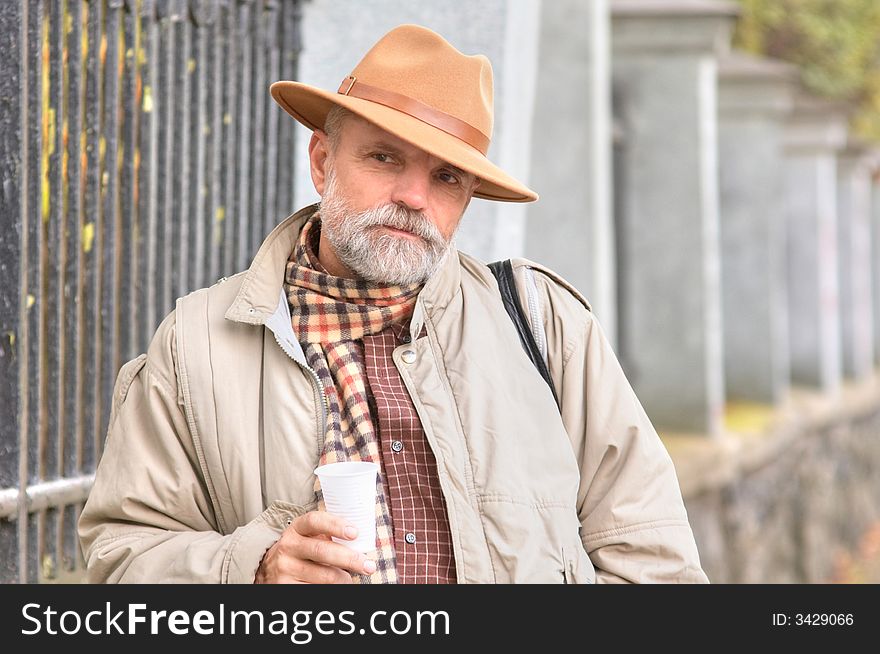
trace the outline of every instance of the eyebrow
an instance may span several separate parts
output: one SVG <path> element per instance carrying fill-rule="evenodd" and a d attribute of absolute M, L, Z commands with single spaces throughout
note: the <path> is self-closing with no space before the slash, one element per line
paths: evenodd
<path fill-rule="evenodd" d="M 364 146 L 359 149 L 361 153 L 368 154 L 376 150 L 386 151 L 391 154 L 398 155 L 403 155 L 402 151 L 397 147 L 387 142 L 381 141 L 374 141 L 364 145 Z"/>
<path fill-rule="evenodd" d="M 400 148 L 395 146 L 388 142 L 382 141 L 373 141 L 360 148 L 360 152 L 365 155 L 377 150 L 385 151 L 393 155 L 403 156 L 403 152 Z M 448 168 L 453 172 L 462 176 L 473 175 L 448 162 L 443 161 L 442 166 Z"/>

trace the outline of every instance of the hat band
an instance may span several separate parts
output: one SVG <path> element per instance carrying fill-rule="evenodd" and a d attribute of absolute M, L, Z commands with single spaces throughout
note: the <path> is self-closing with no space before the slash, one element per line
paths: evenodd
<path fill-rule="evenodd" d="M 449 114 L 440 111 L 407 96 L 379 88 L 358 81 L 354 75 L 345 78 L 338 89 L 338 93 L 380 104 L 391 108 L 411 116 L 459 139 L 472 146 L 485 156 L 490 142 L 490 138 L 471 125 Z"/>

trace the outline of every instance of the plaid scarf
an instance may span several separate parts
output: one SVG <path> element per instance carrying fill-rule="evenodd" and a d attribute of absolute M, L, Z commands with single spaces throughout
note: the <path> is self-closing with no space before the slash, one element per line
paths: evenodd
<path fill-rule="evenodd" d="M 291 308 L 293 328 L 303 346 L 308 365 L 314 369 L 323 385 L 330 407 L 320 465 L 341 461 L 372 461 L 380 464 L 377 493 L 377 570 L 371 575 L 353 575 L 355 581 L 362 583 L 397 583 L 390 502 L 387 494 L 378 436 L 371 414 L 361 339 L 366 335 L 377 334 L 395 323 L 407 320 L 411 314 L 421 285 L 402 287 L 331 276 L 321 265 L 316 255 L 320 234 L 320 215 L 316 212 L 306 223 L 286 266 L 285 288 Z M 319 482 L 316 478 L 315 489 L 320 509 L 325 509 Z"/>

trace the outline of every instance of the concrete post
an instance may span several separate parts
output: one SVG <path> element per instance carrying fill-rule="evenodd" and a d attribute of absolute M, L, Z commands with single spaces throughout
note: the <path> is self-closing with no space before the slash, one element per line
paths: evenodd
<path fill-rule="evenodd" d="M 813 387 L 834 395 L 839 389 L 841 378 L 841 352 L 838 266 L 837 153 L 846 143 L 846 115 L 841 106 L 802 93 L 797 98 L 785 135 L 786 159 L 785 178 L 791 363 L 792 383 Z"/>
<path fill-rule="evenodd" d="M 336 89 L 343 78 L 378 39 L 390 29 L 403 23 L 416 23 L 436 31 L 464 54 L 485 54 L 493 65 L 495 114 L 494 133 L 488 155 L 492 161 L 525 183 L 529 185 L 532 115 L 538 54 L 538 33 L 540 22 L 540 0 L 488 0 L 478 3 L 456 3 L 453 12 L 448 5 L 400 0 L 311 0 L 303 4 L 303 32 L 304 45 L 299 64 L 300 81 L 326 89 Z M 457 237 L 458 248 L 487 260 L 524 255 L 526 205 L 475 200 L 469 206 Z M 311 132 L 301 127 L 297 131 L 296 162 L 296 206 L 300 207 L 318 199 L 310 180 L 306 148 Z"/>
<path fill-rule="evenodd" d="M 618 246 L 620 351 L 626 371 L 649 415 L 661 428 L 714 435 L 720 432 L 723 403 L 723 375 L 718 210 L 717 58 L 729 49 L 730 33 L 738 10 L 736 3 L 706 0 L 618 0 L 612 3 L 612 38 L 614 90 L 623 131 L 622 158 L 616 165 Z"/>
<path fill-rule="evenodd" d="M 614 339 L 616 302 L 613 227 L 611 207 L 612 172 L 611 141 L 610 16 L 608 0 L 556 0 L 542 3 L 537 88 L 532 137 L 532 182 L 541 196 L 540 201 L 528 206 L 525 256 L 552 267 L 586 295 L 608 334 Z"/>
<path fill-rule="evenodd" d="M 860 379 L 873 372 L 874 354 L 872 287 L 871 207 L 872 163 L 869 152 L 865 146 L 851 142 L 838 158 L 839 271 L 843 372 L 845 376 Z"/>
<path fill-rule="evenodd" d="M 782 187 L 783 151 L 783 123 L 791 109 L 797 72 L 794 66 L 780 62 L 736 53 L 721 60 L 719 68 L 719 161 L 721 216 L 722 276 L 725 389 L 729 399 L 773 404 L 784 396 L 789 384 L 789 355 L 785 257 L 785 217 Z"/>

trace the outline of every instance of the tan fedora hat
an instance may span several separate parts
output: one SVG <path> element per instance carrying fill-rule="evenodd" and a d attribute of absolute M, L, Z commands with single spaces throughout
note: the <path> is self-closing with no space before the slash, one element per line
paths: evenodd
<path fill-rule="evenodd" d="M 475 175 L 482 180 L 474 195 L 489 200 L 516 202 L 529 202 L 537 199 L 537 194 L 486 159 L 493 126 L 493 85 L 491 64 L 484 55 L 468 56 L 461 53 L 435 32 L 417 25 L 402 25 L 391 30 L 376 43 L 334 93 L 294 81 L 278 81 L 271 85 L 271 96 L 292 116 L 312 130 L 323 129 L 326 116 L 333 105 L 341 106 L 400 138 L 447 162 Z"/>

